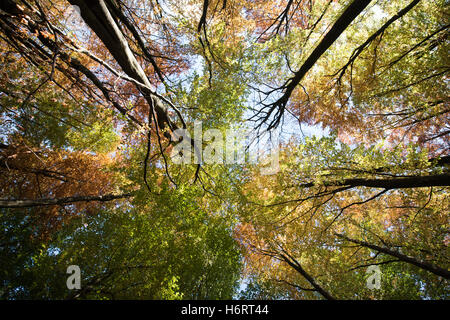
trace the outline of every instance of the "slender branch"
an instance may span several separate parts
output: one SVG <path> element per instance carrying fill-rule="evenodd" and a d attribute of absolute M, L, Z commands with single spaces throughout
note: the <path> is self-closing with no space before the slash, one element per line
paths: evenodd
<path fill-rule="evenodd" d="M 79 196 L 59 198 L 54 198 L 38 199 L 34 200 L 28 199 L 16 200 L 0 199 L 0 208 L 18 208 L 33 207 L 55 205 L 61 205 L 79 202 L 88 202 L 93 201 L 104 202 L 132 197 L 132 193 L 128 193 L 124 194 L 114 195 L 112 194 L 96 196 Z"/>
<path fill-rule="evenodd" d="M 411 264 L 445 278 L 450 280 L 450 271 L 446 269 L 440 267 L 427 262 L 422 261 L 416 258 L 408 256 L 397 251 L 384 247 L 382 247 L 372 244 L 360 240 L 352 239 L 341 234 L 335 233 L 336 236 L 345 240 L 377 251 L 397 258 L 401 261 Z"/>
<path fill-rule="evenodd" d="M 402 17 L 415 7 L 421 0 L 414 0 L 407 6 L 401 10 L 395 15 L 388 20 L 385 24 L 370 36 L 364 43 L 354 50 L 348 62 L 340 69 L 332 76 L 338 75 L 336 74 L 340 73 L 338 81 L 340 81 L 346 70 L 358 57 L 367 46 L 379 36 L 384 33 L 384 32 L 389 26 Z"/>

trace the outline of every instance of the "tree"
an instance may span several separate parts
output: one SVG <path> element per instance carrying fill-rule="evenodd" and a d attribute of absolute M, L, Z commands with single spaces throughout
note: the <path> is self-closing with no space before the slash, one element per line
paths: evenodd
<path fill-rule="evenodd" d="M 86 0 L 4 0 L 0 5 L 0 182 L 1 260 L 1 298 L 72 299 L 222 299 L 239 298 L 298 299 L 448 299 L 449 142 L 448 73 L 448 2 L 411 0 L 383 1 L 283 0 L 279 1 L 193 0 L 174 1 Z M 241 139 L 247 151 L 264 139 L 274 143 L 276 130 L 280 130 L 279 171 L 274 175 L 263 175 L 267 149 L 254 162 L 230 163 L 201 161 L 179 164 L 172 156 L 186 143 L 196 161 L 212 149 L 198 143 L 199 125 L 204 132 L 213 129 L 217 136 L 203 138 L 214 144 L 231 130 L 246 128 L 255 135 Z M 74 263 L 81 267 L 84 286 L 72 292 L 65 287 L 66 267 Z M 368 266 L 379 266 L 382 272 L 382 289 L 377 291 L 366 287 Z M 223 150 L 213 151 L 219 159 Z"/>

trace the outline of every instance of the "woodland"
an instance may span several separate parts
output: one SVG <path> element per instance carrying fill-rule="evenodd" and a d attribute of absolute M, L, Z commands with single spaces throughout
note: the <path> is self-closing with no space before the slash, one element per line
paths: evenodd
<path fill-rule="evenodd" d="M 447 300 L 450 296 L 450 233 L 450 101 L 448 97 L 450 76 L 450 1 L 444 0 L 1 0 L 0 9 L 0 299 L 4 300 L 41 299 L 142 299 L 349 300 L 396 299 Z M 181 128 L 193 133 L 195 122 L 201 122 L 203 130 L 214 129 L 224 133 L 240 127 L 251 131 L 257 139 L 273 142 L 278 131 L 278 171 L 274 174 L 261 174 L 267 159 L 265 152 L 253 163 L 175 163 L 170 155 L 180 141 L 172 134 Z M 67 288 L 68 266 L 80 266 L 81 288 Z M 377 287 L 370 286 L 373 267 L 379 271 Z M 195 148 L 199 146 L 191 138 L 182 138 Z M 248 148 L 256 141 L 244 141 Z"/>

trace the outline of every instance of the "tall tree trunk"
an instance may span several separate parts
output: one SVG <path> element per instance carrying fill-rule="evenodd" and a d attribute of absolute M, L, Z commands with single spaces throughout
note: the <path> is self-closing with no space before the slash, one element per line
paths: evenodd
<path fill-rule="evenodd" d="M 316 282 L 314 278 L 305 271 L 300 264 L 299 262 L 294 259 L 291 260 L 290 258 L 284 255 L 281 255 L 284 261 L 298 272 L 312 285 L 315 290 L 316 291 L 322 295 L 325 299 L 330 300 L 336 300 L 332 295 Z"/>
<path fill-rule="evenodd" d="M 77 5 L 80 9 L 81 16 L 85 22 L 98 36 L 126 74 L 131 78 L 146 86 L 139 86 L 138 88 L 143 94 L 148 103 L 155 111 L 157 115 L 158 125 L 161 130 L 168 127 L 172 130 L 178 129 L 176 125 L 169 117 L 167 108 L 163 105 L 150 89 L 151 85 L 144 71 L 131 50 L 127 41 L 119 26 L 113 14 L 109 9 L 105 1 L 101 0 L 94 1 L 80 0 L 68 0 L 73 5 Z"/>
<path fill-rule="evenodd" d="M 304 77 L 308 71 L 312 68 L 317 61 L 356 18 L 369 4 L 372 0 L 354 0 L 345 10 L 309 56 L 297 72 L 295 72 L 294 76 L 287 81 L 284 86 L 284 93 L 276 102 L 272 104 L 268 113 L 264 120 L 265 121 L 268 119 L 275 109 L 279 108 L 277 118 L 269 125 L 269 129 L 277 124 L 281 118 L 284 109 L 293 91 Z"/>

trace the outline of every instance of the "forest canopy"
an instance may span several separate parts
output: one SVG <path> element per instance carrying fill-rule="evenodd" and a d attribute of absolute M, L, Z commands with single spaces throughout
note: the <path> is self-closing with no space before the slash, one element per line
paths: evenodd
<path fill-rule="evenodd" d="M 1 0 L 0 13 L 0 299 L 449 299 L 450 134 L 449 60 L 450 3 L 446 0 L 98 0 Z M 79 266 L 81 286 L 69 289 L 68 266 Z"/>

